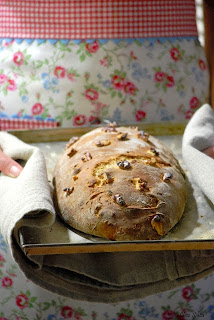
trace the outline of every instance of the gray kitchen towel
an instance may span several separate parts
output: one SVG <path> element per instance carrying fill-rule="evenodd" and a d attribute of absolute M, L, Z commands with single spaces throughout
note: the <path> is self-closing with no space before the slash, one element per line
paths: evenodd
<path fill-rule="evenodd" d="M 196 112 L 186 127 L 183 137 L 183 143 L 182 152 L 184 161 L 191 175 L 202 191 L 214 205 L 214 159 L 213 159 L 202 152 L 206 148 L 214 146 L 214 111 L 209 104 L 205 104 L 199 109 Z"/>
<path fill-rule="evenodd" d="M 46 232 L 46 227 L 52 226 L 56 219 L 56 215 L 52 200 L 49 183 L 47 177 L 45 161 L 43 155 L 39 149 L 23 142 L 12 135 L 5 132 L 0 132 L 0 146 L 5 153 L 14 159 L 20 161 L 24 167 L 18 178 L 12 178 L 0 173 L 0 192 L 1 196 L 0 207 L 0 231 L 10 248 L 13 257 L 26 277 L 36 284 L 52 292 L 75 299 L 94 302 L 112 303 L 141 298 L 157 293 L 169 290 L 195 281 L 210 274 L 214 269 L 214 252 L 210 250 L 204 252 L 200 251 L 169 251 L 137 252 L 113 252 L 66 254 L 30 256 L 25 254 L 19 240 L 19 231 L 21 227 L 28 226 Z"/>

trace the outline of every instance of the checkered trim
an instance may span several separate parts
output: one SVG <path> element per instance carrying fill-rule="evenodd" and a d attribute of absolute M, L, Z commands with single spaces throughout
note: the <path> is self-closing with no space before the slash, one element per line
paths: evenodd
<path fill-rule="evenodd" d="M 126 38 L 174 37 L 179 36 L 197 36 L 197 31 L 195 11 L 195 0 L 91 0 L 0 0 L 0 37 L 5 38 L 58 39 L 91 39 Z"/>
<path fill-rule="evenodd" d="M 14 119 L 0 118 L 0 130 L 2 131 L 11 130 L 30 129 L 35 129 L 54 128 L 60 125 L 59 124 L 59 123 L 55 121 L 45 121 L 39 120 L 19 119 Z"/>

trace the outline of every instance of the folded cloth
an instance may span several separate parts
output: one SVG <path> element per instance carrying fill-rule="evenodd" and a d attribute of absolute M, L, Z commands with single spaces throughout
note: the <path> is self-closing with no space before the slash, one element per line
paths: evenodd
<path fill-rule="evenodd" d="M 213 159 L 202 152 L 206 148 L 214 146 L 214 112 L 210 105 L 206 104 L 199 109 L 195 113 L 192 118 L 187 125 L 183 137 L 182 152 L 184 161 L 192 177 L 197 184 L 210 201 L 214 204 L 214 159 Z"/>
<path fill-rule="evenodd" d="M 16 160 L 19 160 L 24 167 L 19 177 L 15 178 L 8 177 L 1 173 L 0 180 L 0 192 L 1 196 L 0 207 L 0 231 L 9 244 L 10 246 L 12 243 L 12 234 L 19 229 L 19 225 L 33 226 L 35 223 L 35 227 L 44 227 L 52 224 L 55 218 L 55 213 L 53 203 L 51 196 L 51 190 L 48 183 L 46 166 L 44 158 L 42 154 L 38 148 L 26 144 L 15 137 L 5 132 L 0 132 L 0 146 L 4 153 Z M 34 219 L 39 216 L 39 219 Z"/>
<path fill-rule="evenodd" d="M 204 251 L 164 251 L 142 252 L 115 252 L 66 254 L 29 256 L 25 255 L 19 240 L 19 231 L 22 226 L 29 226 L 33 228 L 45 231 L 47 226 L 52 226 L 56 218 L 49 185 L 47 177 L 44 157 L 39 149 L 26 144 L 15 137 L 5 132 L 0 132 L 0 145 L 4 152 L 16 160 L 22 160 L 24 167 L 18 178 L 11 178 L 0 173 L 0 190 L 1 194 L 0 209 L 0 230 L 10 248 L 13 257 L 26 277 L 36 284 L 50 291 L 70 298 L 92 302 L 116 303 L 117 302 L 141 298 L 157 293 L 169 290 L 179 286 L 191 283 L 211 273 L 214 268 L 214 252 L 210 250 Z"/>

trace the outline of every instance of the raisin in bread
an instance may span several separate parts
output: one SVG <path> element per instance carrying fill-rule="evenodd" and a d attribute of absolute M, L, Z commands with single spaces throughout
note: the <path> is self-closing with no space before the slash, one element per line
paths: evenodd
<path fill-rule="evenodd" d="M 128 127 L 118 127 L 114 124 L 110 124 L 106 127 L 95 129 L 79 138 L 75 137 L 70 140 L 56 165 L 54 173 L 55 199 L 59 214 L 64 221 L 74 228 L 85 233 L 117 241 L 159 239 L 168 233 L 180 219 L 184 211 L 186 200 L 186 187 L 184 174 L 178 162 L 170 150 L 156 138 L 136 128 Z"/>

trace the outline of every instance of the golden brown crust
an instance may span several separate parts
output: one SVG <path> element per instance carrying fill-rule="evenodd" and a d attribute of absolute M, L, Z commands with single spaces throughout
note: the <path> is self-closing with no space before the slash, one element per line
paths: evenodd
<path fill-rule="evenodd" d="M 183 213 L 186 201 L 186 189 L 184 175 L 176 159 L 168 148 L 155 138 L 144 133 L 137 128 L 117 127 L 110 125 L 106 128 L 99 128 L 91 131 L 68 145 L 56 165 L 54 175 L 56 200 L 60 215 L 67 224 L 85 233 L 113 240 L 141 240 L 158 239 L 164 236 L 180 219 Z"/>

